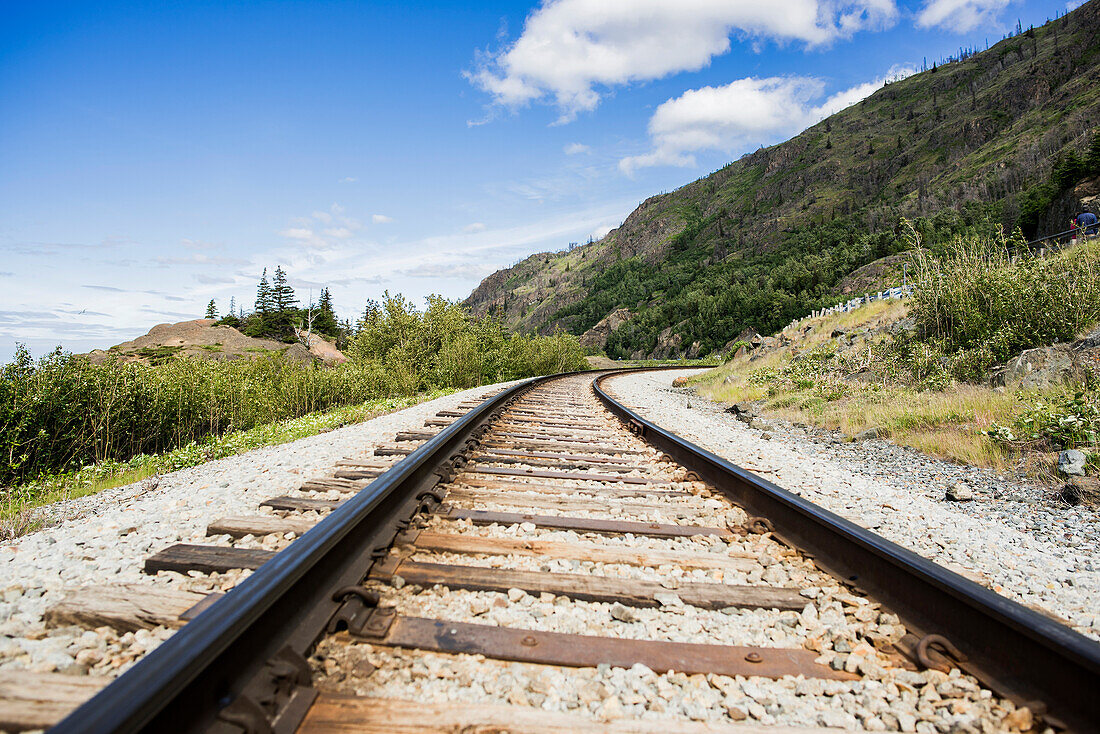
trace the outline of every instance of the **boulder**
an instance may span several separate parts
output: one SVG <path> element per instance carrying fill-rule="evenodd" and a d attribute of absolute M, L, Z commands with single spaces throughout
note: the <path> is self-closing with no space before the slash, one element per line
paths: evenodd
<path fill-rule="evenodd" d="M 1005 365 L 1004 369 L 994 373 L 991 380 L 995 386 L 1000 385 L 1008 387 L 1041 388 L 1068 383 L 1083 377 L 1076 355 L 1070 344 L 1060 343 L 1047 347 L 1042 347 L 1025 350 Z"/>
<path fill-rule="evenodd" d="M 1064 475 L 1084 476 L 1087 459 L 1086 455 L 1081 451 L 1074 449 L 1061 451 L 1058 458 L 1058 470 Z"/>
<path fill-rule="evenodd" d="M 889 436 L 889 431 L 886 429 L 878 427 L 871 427 L 857 434 L 855 438 L 858 440 L 869 440 L 885 438 Z"/>
<path fill-rule="evenodd" d="M 1100 327 L 1096 327 L 1081 339 L 1067 343 L 1057 343 L 1050 346 L 1025 350 L 1003 367 L 993 371 L 989 377 L 990 385 L 1007 387 L 1040 388 L 1075 382 L 1084 379 L 1086 373 L 1100 371 Z"/>
<path fill-rule="evenodd" d="M 972 490 L 966 485 L 962 483 L 956 483 L 948 488 L 945 494 L 945 499 L 949 501 L 971 501 L 974 496 Z"/>

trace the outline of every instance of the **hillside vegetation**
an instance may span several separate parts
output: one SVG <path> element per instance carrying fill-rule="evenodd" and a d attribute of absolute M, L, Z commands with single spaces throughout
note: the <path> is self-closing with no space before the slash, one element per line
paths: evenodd
<path fill-rule="evenodd" d="M 1055 451 L 1075 447 L 1091 457 L 1094 472 L 1100 455 L 1100 315 L 1100 239 L 1045 257 L 1007 257 L 1009 243 L 996 232 L 957 238 L 940 256 L 920 251 L 912 257 L 918 276 L 912 299 L 876 302 L 848 312 L 805 320 L 695 380 L 699 390 L 711 399 L 740 404 L 741 409 L 842 431 L 852 438 L 868 432 L 946 459 L 1002 467 L 1019 458 L 1054 476 Z"/>
<path fill-rule="evenodd" d="M 1100 2 L 1093 0 L 1064 17 L 1001 42 L 986 51 L 895 82 L 780 145 L 761 149 L 676 191 L 647 199 L 619 227 L 597 242 L 563 252 L 538 254 L 486 278 L 465 302 L 477 313 L 499 313 L 508 327 L 548 334 L 560 327 L 580 336 L 618 308 L 628 315 L 605 339 L 609 356 L 693 356 L 723 349 L 747 326 L 768 334 L 815 308 L 840 300 L 837 284 L 853 270 L 908 247 L 898 228 L 901 217 L 911 218 L 926 242 L 944 241 L 992 221 L 1008 233 L 1019 227 L 1026 237 L 1065 229 L 1082 193 L 1096 188 L 1090 180 L 1100 172 L 1100 146 L 1094 145 L 1096 120 L 1100 117 Z"/>

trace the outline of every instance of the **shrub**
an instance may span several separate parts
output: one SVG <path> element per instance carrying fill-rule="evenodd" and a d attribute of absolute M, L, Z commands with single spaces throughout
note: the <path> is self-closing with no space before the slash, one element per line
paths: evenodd
<path fill-rule="evenodd" d="M 586 369 L 584 353 L 575 336 L 560 333 L 550 336 L 530 336 L 507 333 L 499 319 L 490 316 L 472 317 L 460 306 L 437 296 L 429 296 L 426 310 L 422 312 L 400 294 L 393 296 L 386 293 L 382 305 L 368 309 L 360 323 L 357 333 L 349 339 L 346 354 L 357 364 L 382 364 L 400 389 L 409 392 L 432 388 L 463 388 L 535 375 Z"/>
<path fill-rule="evenodd" d="M 387 299 L 382 309 L 366 320 L 348 347 L 350 362 L 334 367 L 294 363 L 277 354 L 228 362 L 181 359 L 173 353 L 158 354 L 158 366 L 110 361 L 97 367 L 83 357 L 57 351 L 34 362 L 23 348 L 13 362 L 0 368 L 0 483 L 22 482 L 44 473 L 71 470 L 92 462 L 125 461 L 134 456 L 173 449 L 233 430 L 244 430 L 328 409 L 362 403 L 379 398 L 406 396 L 433 389 L 459 389 L 540 374 L 583 369 L 587 366 L 575 336 L 532 337 L 507 334 L 496 319 L 471 317 L 460 307 L 433 296 L 423 314 L 399 296 Z"/>
<path fill-rule="evenodd" d="M 922 251 L 917 254 L 920 278 L 914 293 L 911 312 L 922 338 L 935 344 L 948 358 L 953 374 L 960 379 L 978 380 L 990 366 L 1005 361 L 1024 349 L 1071 340 L 1082 330 L 1100 320 L 1100 243 L 1084 244 L 1043 259 L 1026 254 L 1012 255 L 1011 248 L 1018 243 L 997 232 L 959 236 L 938 256 Z"/>

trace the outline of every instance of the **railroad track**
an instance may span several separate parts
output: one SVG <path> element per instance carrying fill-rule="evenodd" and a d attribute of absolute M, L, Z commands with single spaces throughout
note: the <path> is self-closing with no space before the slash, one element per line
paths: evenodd
<path fill-rule="evenodd" d="M 254 515 L 223 518 L 209 525 L 210 544 L 167 547 L 145 560 L 145 571 L 215 579 L 203 588 L 232 588 L 226 593 L 124 587 L 77 589 L 47 615 L 51 623 L 132 630 L 163 625 L 182 629 L 59 723 L 55 731 L 442 732 L 461 731 L 794 732 L 831 726 L 910 731 L 1096 730 L 1100 717 L 1100 646 L 1040 614 L 1021 607 L 715 457 L 631 413 L 608 393 L 614 375 L 581 374 L 533 380 L 428 420 L 425 430 L 399 433 L 393 442 L 341 462 L 329 476 L 307 481 L 296 494 L 266 499 Z M 100 684 L 69 681 L 51 712 L 90 695 Z"/>

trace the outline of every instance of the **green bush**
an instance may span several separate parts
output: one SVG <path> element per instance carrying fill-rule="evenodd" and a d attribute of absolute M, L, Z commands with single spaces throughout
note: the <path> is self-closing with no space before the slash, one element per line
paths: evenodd
<path fill-rule="evenodd" d="M 1048 438 L 1056 445 L 1069 448 L 1084 447 L 1100 444 L 1100 392 L 1095 384 L 1091 384 L 1084 390 L 1065 395 L 1060 399 L 1040 402 L 1027 409 L 1017 421 L 1017 428 L 1030 439 Z"/>
<path fill-rule="evenodd" d="M 407 396 L 434 389 L 460 389 L 522 377 L 587 368 L 580 345 L 573 336 L 531 337 L 507 334 L 496 319 L 471 317 L 460 307 L 433 296 L 423 314 L 399 296 L 387 299 L 382 309 L 367 317 L 347 348 L 351 362 L 334 367 L 294 363 L 277 354 L 228 362 L 183 359 L 173 354 L 158 354 L 157 366 L 111 361 L 97 367 L 83 357 L 57 351 L 34 362 L 22 348 L 13 362 L 0 369 L 0 483 L 24 482 L 44 473 L 72 470 L 97 461 L 125 461 L 134 456 L 175 449 L 209 437 L 381 398 Z"/>
<path fill-rule="evenodd" d="M 353 362 L 361 365 L 374 364 L 383 366 L 400 389 L 408 393 L 431 388 L 463 388 L 535 375 L 587 369 L 583 351 L 575 336 L 560 333 L 552 336 L 528 336 L 508 333 L 497 318 L 471 317 L 461 306 L 431 295 L 423 313 L 401 295 L 391 296 L 387 293 L 382 304 L 368 308 L 359 325 L 357 333 L 349 339 L 346 353 Z"/>
<path fill-rule="evenodd" d="M 1004 362 L 1024 349 L 1071 340 L 1081 331 L 1100 320 L 1100 243 L 1084 244 L 1044 258 L 1024 254 L 1012 255 L 1018 244 L 997 232 L 959 236 L 938 256 L 923 251 L 918 254 L 920 277 L 913 296 L 911 312 L 920 336 L 945 354 L 949 368 L 958 379 L 977 380 L 993 365 Z"/>
<path fill-rule="evenodd" d="M 157 366 L 111 361 L 96 367 L 85 358 L 56 351 L 34 363 L 23 349 L 0 374 L 0 482 L 23 481 L 44 472 L 61 471 L 104 460 L 120 460 L 182 446 L 207 436 L 253 427 L 326 409 L 398 394 L 393 383 L 377 365 L 345 365 L 332 369 L 292 363 L 275 354 L 258 359 L 220 362 L 172 358 Z"/>

